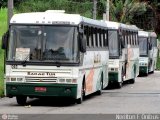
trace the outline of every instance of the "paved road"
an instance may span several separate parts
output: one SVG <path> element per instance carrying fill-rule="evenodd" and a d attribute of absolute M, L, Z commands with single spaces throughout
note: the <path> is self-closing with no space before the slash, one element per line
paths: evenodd
<path fill-rule="evenodd" d="M 141 114 L 146 113 L 160 113 L 160 72 L 156 72 L 153 74 L 151 74 L 147 77 L 138 77 L 135 84 L 127 84 L 129 83 L 124 84 L 123 88 L 121 89 L 112 89 L 104 90 L 102 95 L 101 96 L 93 95 L 90 96 L 86 98 L 86 99 L 83 103 L 79 105 L 72 102 L 68 102 L 70 100 L 62 99 L 55 100 L 53 99 L 42 100 L 36 99 L 29 99 L 27 103 L 27 104 L 32 106 L 21 106 L 17 105 L 15 98 L 1 98 L 0 101 L 0 114 L 106 114 L 117 113 L 115 114 L 123 113 L 128 114 L 133 113 L 137 113 Z M 67 102 L 63 102 L 64 100 L 67 101 Z"/>

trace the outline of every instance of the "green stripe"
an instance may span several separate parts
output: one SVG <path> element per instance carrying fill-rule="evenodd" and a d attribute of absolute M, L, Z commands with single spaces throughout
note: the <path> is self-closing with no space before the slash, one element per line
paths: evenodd
<path fill-rule="evenodd" d="M 109 77 L 108 75 L 109 79 L 109 82 L 118 82 L 118 73 L 116 72 L 109 72 Z"/>
<path fill-rule="evenodd" d="M 147 68 L 147 66 L 140 66 L 139 69 L 139 73 L 148 73 Z"/>
<path fill-rule="evenodd" d="M 50 96 L 65 97 L 69 97 L 76 98 L 77 96 L 77 85 L 75 84 L 47 84 L 41 83 L 43 84 L 37 83 L 8 83 L 7 82 L 6 87 L 7 96 L 15 96 L 19 95 L 32 96 L 36 97 L 45 96 Z M 46 91 L 44 92 L 39 92 L 35 91 L 35 87 L 46 87 Z M 67 89 L 69 89 L 72 91 L 67 91 Z M 17 88 L 15 89 L 12 88 Z"/>

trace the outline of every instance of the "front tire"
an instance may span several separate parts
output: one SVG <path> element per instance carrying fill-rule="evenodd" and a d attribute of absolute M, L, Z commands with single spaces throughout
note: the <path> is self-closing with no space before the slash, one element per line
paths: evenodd
<path fill-rule="evenodd" d="M 97 92 L 97 95 L 101 95 L 102 94 L 103 84 L 103 73 L 101 76 L 99 89 Z"/>
<path fill-rule="evenodd" d="M 136 73 L 136 69 L 134 67 L 134 78 L 130 80 L 130 83 L 133 84 L 135 83 Z"/>
<path fill-rule="evenodd" d="M 83 82 L 81 90 L 81 97 L 77 99 L 76 98 L 76 102 L 77 104 L 81 104 L 83 102 L 85 94 L 85 83 Z"/>
<path fill-rule="evenodd" d="M 25 105 L 26 104 L 27 96 L 16 96 L 17 103 L 20 105 Z"/>

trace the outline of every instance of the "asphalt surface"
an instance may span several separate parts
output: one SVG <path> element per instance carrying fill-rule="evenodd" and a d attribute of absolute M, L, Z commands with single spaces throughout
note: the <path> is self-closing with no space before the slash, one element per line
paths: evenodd
<path fill-rule="evenodd" d="M 15 115 L 22 114 L 26 114 L 26 115 L 30 114 L 30 117 L 25 117 L 26 120 L 28 119 L 29 120 L 42 118 L 46 119 L 46 120 L 54 117 L 49 115 L 54 114 L 54 115 L 65 114 L 70 114 L 69 116 L 65 115 L 66 116 L 62 116 L 67 120 L 69 120 L 74 117 L 80 120 L 82 116 L 85 117 L 85 113 L 86 114 L 90 115 L 86 117 L 88 120 L 92 118 L 92 117 L 96 119 L 97 114 L 98 115 L 105 114 L 160 114 L 160 72 L 156 71 L 154 72 L 156 73 L 148 75 L 148 77 L 137 77 L 136 80 L 135 84 L 131 84 L 127 82 L 124 83 L 122 88 L 118 89 L 113 86 L 112 87 L 105 90 L 103 90 L 103 94 L 100 96 L 94 94 L 87 97 L 86 97 L 85 101 L 81 104 L 75 104 L 73 100 L 68 99 L 64 98 L 61 99 L 57 98 L 32 99 L 28 99 L 26 105 L 24 106 L 20 106 L 16 103 L 16 99 L 14 98 L 0 98 L 0 114 Z M 97 118 L 102 119 L 105 118 L 105 116 L 101 117 L 103 116 Z M 58 117 L 54 116 L 55 119 L 58 120 Z M 96 116 L 92 115 L 90 114 L 96 114 Z M 9 116 L 12 117 L 17 117 L 15 116 Z M 1 116 L 0 115 L 0 120 L 1 120 Z M 43 115 L 43 117 L 41 116 L 39 115 Z"/>

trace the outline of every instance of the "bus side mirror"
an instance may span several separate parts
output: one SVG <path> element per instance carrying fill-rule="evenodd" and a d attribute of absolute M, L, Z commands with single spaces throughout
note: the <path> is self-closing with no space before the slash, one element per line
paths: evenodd
<path fill-rule="evenodd" d="M 7 31 L 2 37 L 2 49 L 7 49 L 8 43 L 9 33 Z"/>
<path fill-rule="evenodd" d="M 79 35 L 80 50 L 83 54 L 84 53 L 86 52 L 86 39 L 83 34 L 83 33 L 80 32 Z"/>

